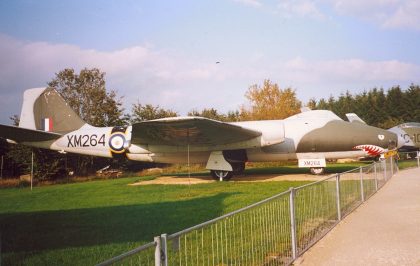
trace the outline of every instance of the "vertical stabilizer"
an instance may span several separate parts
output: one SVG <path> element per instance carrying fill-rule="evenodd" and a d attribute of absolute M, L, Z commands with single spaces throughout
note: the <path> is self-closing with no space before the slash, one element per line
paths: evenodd
<path fill-rule="evenodd" d="M 400 135 L 404 139 L 405 143 L 404 146 L 409 147 L 415 148 L 416 149 L 420 149 L 420 123 L 414 122 L 407 122 L 409 123 L 404 123 L 394 127 L 388 130 L 390 131 Z"/>
<path fill-rule="evenodd" d="M 62 134 L 76 130 L 86 124 L 73 110 L 64 100 L 56 90 L 51 88 L 37 88 L 33 89 L 25 90 L 20 120 L 19 127 L 46 131 L 60 133 Z"/>
<path fill-rule="evenodd" d="M 357 114 L 353 113 L 346 113 L 346 116 L 349 122 L 357 122 L 361 123 L 366 124 L 366 122 L 360 118 Z"/>

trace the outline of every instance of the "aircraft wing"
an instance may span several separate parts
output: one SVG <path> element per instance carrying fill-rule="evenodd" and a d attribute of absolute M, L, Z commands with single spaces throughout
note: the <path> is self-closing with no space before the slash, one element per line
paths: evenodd
<path fill-rule="evenodd" d="M 189 144 L 192 145 L 220 145 L 244 141 L 260 136 L 261 132 L 245 128 L 240 126 L 200 117 L 174 117 L 141 122 L 132 125 L 132 132 L 131 143 L 136 144 L 162 145 L 181 146 Z"/>
<path fill-rule="evenodd" d="M 42 131 L 24 128 L 20 127 L 5 125 L 0 125 L 0 138 L 9 139 L 19 143 L 22 142 L 39 142 L 52 140 L 60 138 L 63 135 L 56 133 Z"/>

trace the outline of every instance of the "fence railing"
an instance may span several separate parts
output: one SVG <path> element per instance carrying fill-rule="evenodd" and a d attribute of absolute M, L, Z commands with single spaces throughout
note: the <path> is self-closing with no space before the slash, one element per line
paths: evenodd
<path fill-rule="evenodd" d="M 398 169 L 394 159 L 391 157 L 385 160 L 342 173 L 329 176 L 318 181 L 295 188 L 291 188 L 287 191 L 246 207 L 176 233 L 169 235 L 165 234 L 155 237 L 154 241 L 106 261 L 98 265 L 238 265 L 286 265 L 290 264 L 335 226 L 342 219 L 375 193 L 387 182 Z"/>

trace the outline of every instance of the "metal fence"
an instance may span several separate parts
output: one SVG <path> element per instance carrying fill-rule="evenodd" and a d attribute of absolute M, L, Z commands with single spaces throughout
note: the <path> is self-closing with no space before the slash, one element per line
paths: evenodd
<path fill-rule="evenodd" d="M 309 248 L 329 231 L 342 219 L 375 193 L 387 182 L 398 169 L 392 157 L 385 160 L 339 174 L 333 175 L 312 183 L 289 190 L 228 214 L 170 235 L 165 234 L 155 237 L 154 241 L 139 247 L 133 250 L 104 262 L 98 265 L 229 265 L 288 265 Z"/>

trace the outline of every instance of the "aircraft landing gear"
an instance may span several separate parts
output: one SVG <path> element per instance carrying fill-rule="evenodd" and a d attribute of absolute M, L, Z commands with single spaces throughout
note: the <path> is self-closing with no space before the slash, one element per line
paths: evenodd
<path fill-rule="evenodd" d="M 310 170 L 311 174 L 316 175 L 321 175 L 325 173 L 325 168 L 323 167 L 311 167 Z"/>
<path fill-rule="evenodd" d="M 236 163 L 231 163 L 233 170 L 233 174 L 235 175 L 239 175 L 243 174 L 243 173 L 245 169 L 245 162 L 234 162 Z"/>
<path fill-rule="evenodd" d="M 217 180 L 224 181 L 231 179 L 234 174 L 242 174 L 245 168 L 245 162 L 247 161 L 246 154 L 245 150 L 235 150 L 233 151 L 215 151 L 211 152 L 206 167 L 208 169 L 211 171 L 211 175 Z"/>
<path fill-rule="evenodd" d="M 232 171 L 216 170 L 211 170 L 211 174 L 216 180 L 223 181 L 227 181 L 233 176 L 233 172 Z"/>

